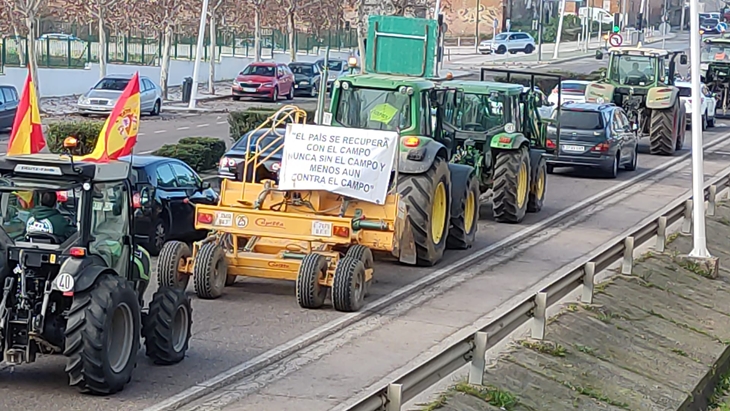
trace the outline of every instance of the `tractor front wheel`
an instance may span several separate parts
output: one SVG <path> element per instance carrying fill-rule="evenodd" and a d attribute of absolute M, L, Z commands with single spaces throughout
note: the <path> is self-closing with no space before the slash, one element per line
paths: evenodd
<path fill-rule="evenodd" d="M 184 359 L 191 335 L 192 319 L 192 307 L 185 291 L 178 288 L 162 287 L 155 292 L 149 307 L 149 313 L 143 317 L 143 334 L 145 341 L 146 355 L 152 359 L 156 365 L 170 365 L 178 363 Z"/>
<path fill-rule="evenodd" d="M 533 213 L 541 211 L 544 201 L 547 185 L 547 165 L 545 160 L 540 160 L 534 179 L 531 185 L 528 202 L 527 211 Z"/>
<path fill-rule="evenodd" d="M 673 107 L 662 110 L 652 110 L 650 117 L 650 153 L 654 155 L 673 155 L 675 152 L 680 132 L 678 128 L 680 123 L 679 118 L 680 110 L 676 103 Z"/>
<path fill-rule="evenodd" d="M 184 291 L 188 285 L 190 277 L 186 272 L 180 270 L 187 263 L 187 259 L 191 257 L 191 252 L 187 244 L 179 241 L 171 241 L 164 244 L 160 253 L 157 266 L 157 281 L 159 286 L 174 287 Z"/>
<path fill-rule="evenodd" d="M 447 240 L 447 247 L 451 249 L 467 249 L 471 247 L 475 240 L 480 213 L 479 209 L 480 205 L 479 200 L 480 194 L 479 181 L 475 174 L 470 174 L 468 179 L 464 187 L 465 191 L 458 204 L 453 205 L 461 208 L 458 217 L 451 217 L 451 226 Z"/>
<path fill-rule="evenodd" d="M 530 186 L 530 160 L 527 147 L 522 147 L 517 150 L 499 152 L 496 158 L 494 175 L 493 194 L 493 214 L 496 221 L 507 223 L 519 223 L 524 219 L 527 209 Z"/>

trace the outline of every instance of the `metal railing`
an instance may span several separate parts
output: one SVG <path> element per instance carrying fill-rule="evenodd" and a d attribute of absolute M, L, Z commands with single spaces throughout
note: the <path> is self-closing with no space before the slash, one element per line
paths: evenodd
<path fill-rule="evenodd" d="M 486 352 L 531 320 L 530 335 L 532 339 L 543 339 L 548 319 L 546 313 L 548 308 L 582 287 L 581 303 L 592 304 L 594 293 L 594 275 L 621 261 L 621 274 L 630 275 L 634 265 L 634 249 L 656 237 L 655 251 L 661 252 L 665 250 L 668 227 L 682 220 L 681 233 L 689 234 L 692 226 L 692 200 L 690 195 L 687 199 L 676 201 L 647 219 L 636 228 L 625 232 L 602 246 L 589 257 L 577 262 L 565 271 L 562 276 L 497 318 L 493 319 L 470 335 L 407 372 L 391 383 L 377 389 L 351 407 L 346 411 L 400 411 L 404 404 L 453 372 L 470 363 L 468 383 L 482 386 L 486 362 Z M 706 183 L 705 187 L 706 215 L 714 215 L 719 192 L 730 186 L 730 169 L 726 169 L 722 174 Z"/>

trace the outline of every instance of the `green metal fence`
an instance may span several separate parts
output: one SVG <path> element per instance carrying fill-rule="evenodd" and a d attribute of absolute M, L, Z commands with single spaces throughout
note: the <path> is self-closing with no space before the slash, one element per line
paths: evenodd
<path fill-rule="evenodd" d="M 39 67 L 82 68 L 88 63 L 98 63 L 100 51 L 99 39 L 92 36 L 74 37 L 66 39 L 44 38 L 36 40 L 36 56 Z M 145 38 L 127 35 L 109 37 L 106 46 L 108 61 L 112 63 L 143 65 L 158 65 L 162 52 L 162 44 L 159 38 Z M 317 53 L 320 48 L 329 47 L 333 50 L 344 50 L 358 47 L 355 31 L 334 31 L 323 34 L 320 38 L 310 34 L 297 32 L 295 36 L 295 46 L 298 53 Z M 216 56 L 254 57 L 254 34 L 245 34 L 219 33 L 216 40 Z M 0 48 L 0 66 L 18 66 L 27 61 L 27 42 L 24 38 L 19 39 L 9 37 L 1 39 Z M 286 33 L 264 28 L 262 36 L 262 53 L 264 57 L 269 57 L 276 53 L 290 53 L 290 47 Z M 175 35 L 170 55 L 175 59 L 190 60 L 195 58 L 197 39 L 189 36 Z M 206 38 L 203 59 L 207 61 L 211 53 L 208 38 Z M 21 49 L 25 58 L 21 59 Z"/>

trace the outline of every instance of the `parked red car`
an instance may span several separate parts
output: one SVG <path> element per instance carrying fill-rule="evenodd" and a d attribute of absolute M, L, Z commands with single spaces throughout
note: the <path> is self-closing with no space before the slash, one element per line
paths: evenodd
<path fill-rule="evenodd" d="M 285 96 L 287 100 L 293 99 L 295 82 L 294 75 L 286 65 L 273 62 L 261 62 L 248 65 L 236 78 L 232 87 L 232 92 L 233 100 L 239 100 L 243 97 L 264 97 L 274 101 L 278 101 L 280 96 Z"/>

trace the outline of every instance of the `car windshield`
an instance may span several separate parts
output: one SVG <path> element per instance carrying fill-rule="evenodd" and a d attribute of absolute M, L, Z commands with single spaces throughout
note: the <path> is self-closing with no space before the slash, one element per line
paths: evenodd
<path fill-rule="evenodd" d="M 691 97 L 692 93 L 691 92 L 691 88 L 687 87 L 679 87 L 679 96 L 682 97 Z"/>
<path fill-rule="evenodd" d="M 329 61 L 328 64 L 328 69 L 331 71 L 342 71 L 343 69 L 344 62 L 335 60 L 336 61 Z"/>
<path fill-rule="evenodd" d="M 34 179 L 8 178 L 0 178 L 0 227 L 10 238 L 16 241 L 26 241 L 30 237 L 37 237 L 46 234 L 52 234 L 65 239 L 78 230 L 78 208 L 81 203 L 80 199 L 83 193 L 80 185 L 58 185 Z"/>
<path fill-rule="evenodd" d="M 487 131 L 502 126 L 506 123 L 506 119 L 504 110 L 505 102 L 505 95 L 498 93 L 494 93 L 487 95 L 465 94 L 461 114 L 461 126 L 464 130 L 475 131 Z"/>
<path fill-rule="evenodd" d="M 566 82 L 561 83 L 561 92 L 564 93 L 575 94 L 579 94 L 584 95 L 587 87 L 586 84 Z"/>
<path fill-rule="evenodd" d="M 309 76 L 313 75 L 314 71 L 312 66 L 310 65 L 290 65 L 289 67 L 294 74 L 304 75 Z"/>
<path fill-rule="evenodd" d="M 250 152 L 257 152 L 262 155 L 267 156 L 283 146 L 283 141 L 286 130 L 279 128 L 274 134 L 270 129 L 258 131 L 254 136 L 252 131 L 243 135 L 232 147 L 231 149 L 236 151 L 245 153 L 247 144 L 250 144 Z"/>
<path fill-rule="evenodd" d="M 561 129 L 588 130 L 602 130 L 604 127 L 602 116 L 600 112 L 588 111 L 584 111 L 562 110 L 559 121 Z"/>
<path fill-rule="evenodd" d="M 656 58 L 648 56 L 620 55 L 616 55 L 611 64 L 609 78 L 623 85 L 633 85 L 637 86 L 653 82 L 656 71 Z"/>
<path fill-rule="evenodd" d="M 701 61 L 706 62 L 723 61 L 730 62 L 730 44 L 726 45 L 722 44 L 705 44 L 701 50 Z"/>
<path fill-rule="evenodd" d="M 497 40 L 505 40 L 508 36 L 508 34 L 502 33 L 503 34 L 499 34 L 494 38 Z"/>
<path fill-rule="evenodd" d="M 337 104 L 336 121 L 347 127 L 392 131 L 407 129 L 411 127 L 411 97 L 396 90 L 388 90 L 350 87 L 342 90 Z"/>
<path fill-rule="evenodd" d="M 275 67 L 271 66 L 257 65 L 248 65 L 239 75 L 254 75 L 270 77 L 274 77 L 275 73 Z"/>
<path fill-rule="evenodd" d="M 703 24 L 706 25 L 711 26 L 719 24 L 719 20 L 712 18 L 708 18 L 703 21 Z"/>
<path fill-rule="evenodd" d="M 98 90 L 119 91 L 123 91 L 126 87 L 130 80 L 129 79 L 109 78 L 104 78 L 97 83 L 94 89 Z"/>

